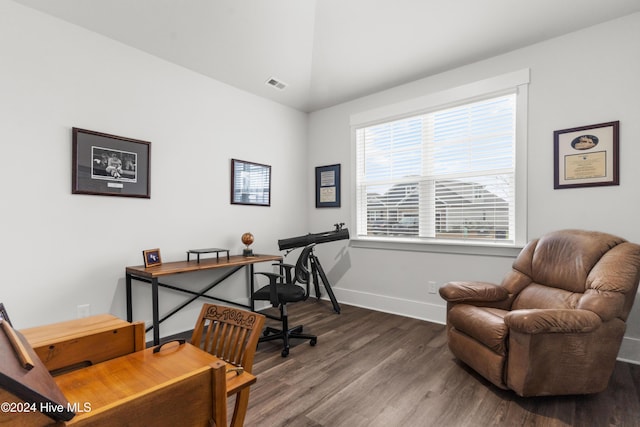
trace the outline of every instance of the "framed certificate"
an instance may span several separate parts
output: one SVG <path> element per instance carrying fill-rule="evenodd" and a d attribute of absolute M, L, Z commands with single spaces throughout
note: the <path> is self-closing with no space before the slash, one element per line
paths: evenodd
<path fill-rule="evenodd" d="M 331 165 L 316 167 L 316 174 L 315 178 L 316 182 L 316 208 L 333 207 L 341 207 L 340 176 L 340 164 Z"/>
<path fill-rule="evenodd" d="M 605 123 L 562 130 L 554 131 L 554 189 L 598 186 L 619 185 L 619 121 Z"/>

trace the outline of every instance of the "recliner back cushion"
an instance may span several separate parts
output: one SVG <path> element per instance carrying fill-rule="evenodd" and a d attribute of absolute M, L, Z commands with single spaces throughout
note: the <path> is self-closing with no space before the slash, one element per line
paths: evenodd
<path fill-rule="evenodd" d="M 531 242 L 521 253 L 512 265 L 514 269 L 530 277 L 531 283 L 518 293 L 511 308 L 516 309 L 554 309 L 577 308 L 583 295 L 591 286 L 594 282 L 594 276 L 589 277 L 591 272 L 605 254 L 625 240 L 608 234 L 577 230 L 570 230 L 548 234 L 536 241 Z M 589 298 L 595 297 L 594 293 L 590 292 Z M 590 305 L 594 305 L 593 299 Z"/>
<path fill-rule="evenodd" d="M 531 260 L 532 282 L 568 291 L 582 293 L 586 290 L 587 278 L 590 272 L 604 254 L 612 248 L 625 241 L 607 234 L 574 230 L 570 233 L 551 233 L 539 239 Z"/>
<path fill-rule="evenodd" d="M 604 322 L 615 317 L 626 320 L 633 304 L 640 278 L 640 246 L 629 242 L 625 242 L 608 251 L 590 273 L 587 279 L 587 289 L 576 308 L 590 310 L 598 313 Z"/>

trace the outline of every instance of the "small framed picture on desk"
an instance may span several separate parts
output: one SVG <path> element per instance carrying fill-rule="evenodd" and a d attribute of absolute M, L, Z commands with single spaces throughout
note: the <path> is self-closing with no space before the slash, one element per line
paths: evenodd
<path fill-rule="evenodd" d="M 161 263 L 160 249 L 156 248 L 157 249 L 144 250 L 143 253 L 144 262 L 145 268 L 151 267 L 153 266 L 160 265 Z"/>

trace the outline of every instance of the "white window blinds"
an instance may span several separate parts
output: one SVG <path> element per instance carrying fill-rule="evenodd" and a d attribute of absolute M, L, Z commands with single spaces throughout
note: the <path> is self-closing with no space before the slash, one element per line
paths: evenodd
<path fill-rule="evenodd" d="M 356 200 L 357 232 L 359 236 L 373 236 L 393 240 L 397 239 L 513 242 L 515 227 L 515 203 L 516 97 L 514 93 L 391 121 L 356 128 Z"/>

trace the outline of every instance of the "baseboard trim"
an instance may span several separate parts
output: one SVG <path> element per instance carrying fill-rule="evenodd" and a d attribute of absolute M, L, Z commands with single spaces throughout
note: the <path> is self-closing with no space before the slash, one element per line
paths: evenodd
<path fill-rule="evenodd" d="M 636 338 L 628 337 L 624 337 L 620 350 L 618 354 L 618 360 L 629 363 L 640 365 L 640 339 Z"/>
<path fill-rule="evenodd" d="M 333 288 L 334 293 L 338 301 L 347 304 L 355 306 L 402 316 L 414 318 L 440 324 L 446 324 L 446 306 L 381 295 L 370 293 L 337 288 Z"/>
<path fill-rule="evenodd" d="M 337 288 L 332 288 L 339 302 L 359 307 L 418 319 L 440 324 L 446 324 L 446 305 L 433 304 L 365 292 Z M 640 338 L 624 337 L 617 359 L 620 361 L 640 365 Z M 324 296 L 323 299 L 329 299 Z"/>

